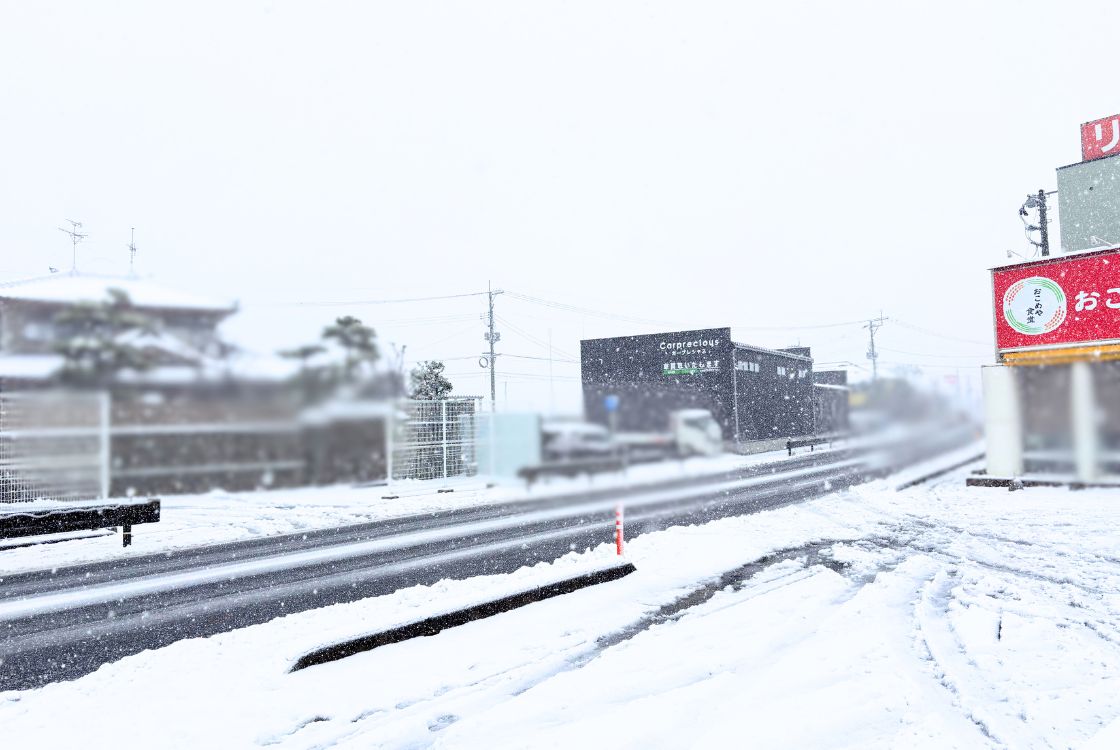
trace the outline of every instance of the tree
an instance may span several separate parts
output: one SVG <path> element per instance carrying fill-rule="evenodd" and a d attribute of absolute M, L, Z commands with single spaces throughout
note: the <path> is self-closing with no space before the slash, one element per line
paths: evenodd
<path fill-rule="evenodd" d="M 439 361 L 429 361 L 421 363 L 410 372 L 410 398 L 420 400 L 441 400 L 447 398 L 453 389 L 452 383 L 443 375 L 445 367 L 444 363 Z"/>
<path fill-rule="evenodd" d="M 334 341 L 343 348 L 345 355 L 343 371 L 345 379 L 349 382 L 354 382 L 356 373 L 360 366 L 367 363 L 371 365 L 379 359 L 379 352 L 376 343 L 376 334 L 373 328 L 362 324 L 361 320 L 352 316 L 344 316 L 336 319 L 335 323 L 325 328 L 321 337 L 326 341 Z"/>
<path fill-rule="evenodd" d="M 325 347 L 319 344 L 312 344 L 298 347 L 294 349 L 278 351 L 281 357 L 298 360 L 301 366 L 295 377 L 302 395 L 304 403 L 311 403 L 328 388 L 330 379 L 328 369 L 322 366 L 312 368 L 309 364 L 310 360 L 326 351 Z"/>
<path fill-rule="evenodd" d="M 308 360 L 326 351 L 324 346 L 316 344 L 302 346 L 289 350 L 283 350 L 277 353 L 282 357 L 299 360 L 301 368 L 306 368 Z"/>
<path fill-rule="evenodd" d="M 123 370 L 145 371 L 154 365 L 153 358 L 141 340 L 157 331 L 155 321 L 134 307 L 127 293 L 118 289 L 109 289 L 107 300 L 96 303 L 77 303 L 61 311 L 54 319 L 61 338 L 54 349 L 65 358 L 58 375 L 65 383 L 81 386 L 106 386 Z"/>

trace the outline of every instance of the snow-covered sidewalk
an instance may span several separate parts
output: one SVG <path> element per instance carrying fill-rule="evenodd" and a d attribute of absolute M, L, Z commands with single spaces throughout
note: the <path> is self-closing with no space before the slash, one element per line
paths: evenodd
<path fill-rule="evenodd" d="M 1120 496 L 1104 491 L 966 489 L 959 474 L 899 493 L 895 477 L 792 507 L 640 536 L 628 549 L 638 571 L 623 579 L 454 629 L 289 674 L 293 660 L 312 648 L 574 574 L 613 559 L 609 545 L 512 574 L 451 581 L 285 617 L 269 623 L 128 657 L 78 680 L 0 696 L 0 723 L 13 746 L 118 747 L 124 725 L 134 741 L 148 747 L 581 747 L 592 743 L 615 747 L 1079 747 L 1120 714 Z"/>

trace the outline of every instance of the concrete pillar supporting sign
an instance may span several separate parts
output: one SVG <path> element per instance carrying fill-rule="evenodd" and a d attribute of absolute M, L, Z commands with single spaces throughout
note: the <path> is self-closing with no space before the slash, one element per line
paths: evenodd
<path fill-rule="evenodd" d="M 1092 482 L 1098 478 L 1100 465 L 1099 456 L 1099 439 L 1097 425 L 1098 410 L 1094 390 L 1092 365 L 1087 362 L 1076 362 L 1071 365 L 1071 420 L 1076 476 L 1079 482 Z"/>
<path fill-rule="evenodd" d="M 1000 365 L 982 367 L 982 380 L 985 408 L 985 427 L 987 451 L 987 473 L 994 477 L 1015 477 L 1023 474 L 1023 433 L 1020 401 L 1014 368 Z"/>

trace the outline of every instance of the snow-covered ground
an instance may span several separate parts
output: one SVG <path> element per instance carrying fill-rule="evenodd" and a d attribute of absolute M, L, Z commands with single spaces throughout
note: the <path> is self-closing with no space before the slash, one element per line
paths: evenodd
<path fill-rule="evenodd" d="M 42 569 L 144 555 L 263 536 L 279 535 L 414 515 L 610 487 L 646 485 L 684 477 L 702 477 L 754 465 L 789 460 L 784 451 L 745 456 L 730 454 L 631 466 L 624 472 L 567 478 L 554 478 L 527 489 L 523 482 L 509 481 L 489 487 L 483 478 L 419 482 L 398 482 L 391 486 L 356 487 L 343 485 L 249 492 L 215 491 L 203 494 L 168 496 L 161 498 L 161 521 L 134 527 L 133 546 L 122 547 L 120 537 L 109 532 L 74 532 L 66 542 L 28 545 L 36 541 L 54 541 L 62 537 L 56 534 L 40 539 L 16 538 L 0 541 L 0 574 Z M 50 508 L 49 502 L 35 504 L 34 509 Z M 20 505 L 19 511 L 33 507 Z"/>
<path fill-rule="evenodd" d="M 584 571 L 614 559 L 610 545 L 506 575 L 451 581 L 285 617 L 265 624 L 128 657 L 76 681 L 0 695 L 0 725 L 10 746 L 281 748 L 456 747 L 928 747 L 1083 747 L 1116 747 L 1120 701 L 1120 497 L 1112 491 L 966 489 L 960 473 L 899 493 L 900 476 L 792 507 L 641 536 L 627 550 L 638 571 L 629 577 L 422 638 L 290 674 L 290 664 L 309 649 Z"/>

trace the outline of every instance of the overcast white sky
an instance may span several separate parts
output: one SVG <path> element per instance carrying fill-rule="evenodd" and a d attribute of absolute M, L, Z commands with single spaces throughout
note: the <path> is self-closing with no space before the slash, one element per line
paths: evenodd
<path fill-rule="evenodd" d="M 976 3 L 346 2 L 0 2 L 0 281 L 70 267 L 68 239 L 55 229 L 67 218 L 82 220 L 90 236 L 78 251 L 81 271 L 127 271 L 129 227 L 137 227 L 138 269 L 164 283 L 242 302 L 228 334 L 247 346 L 268 351 L 306 341 L 333 315 L 354 313 L 377 327 L 383 340 L 409 344 L 408 358 L 445 357 L 460 392 L 483 393 L 486 379 L 472 357 L 482 350 L 481 297 L 422 304 L 314 306 L 293 304 L 465 293 L 495 286 L 554 301 L 673 325 L 647 325 L 500 298 L 504 351 L 547 358 L 550 331 L 556 357 L 578 354 L 578 338 L 732 324 L 737 340 L 764 345 L 810 344 L 819 362 L 852 360 L 865 367 L 866 333 L 857 326 L 778 330 L 887 315 L 882 361 L 926 363 L 934 375 L 983 362 L 991 347 L 929 335 L 908 325 L 979 343 L 992 339 L 987 268 L 1005 261 L 1007 248 L 1028 253 L 1016 211 L 1027 191 L 1055 187 L 1054 168 L 1079 160 L 1079 123 L 1120 111 L 1111 32 L 1120 20 L 1120 4 L 1057 2 Z M 511 407 L 578 408 L 577 366 L 558 362 L 551 394 L 546 361 L 510 358 L 498 388 Z"/>

